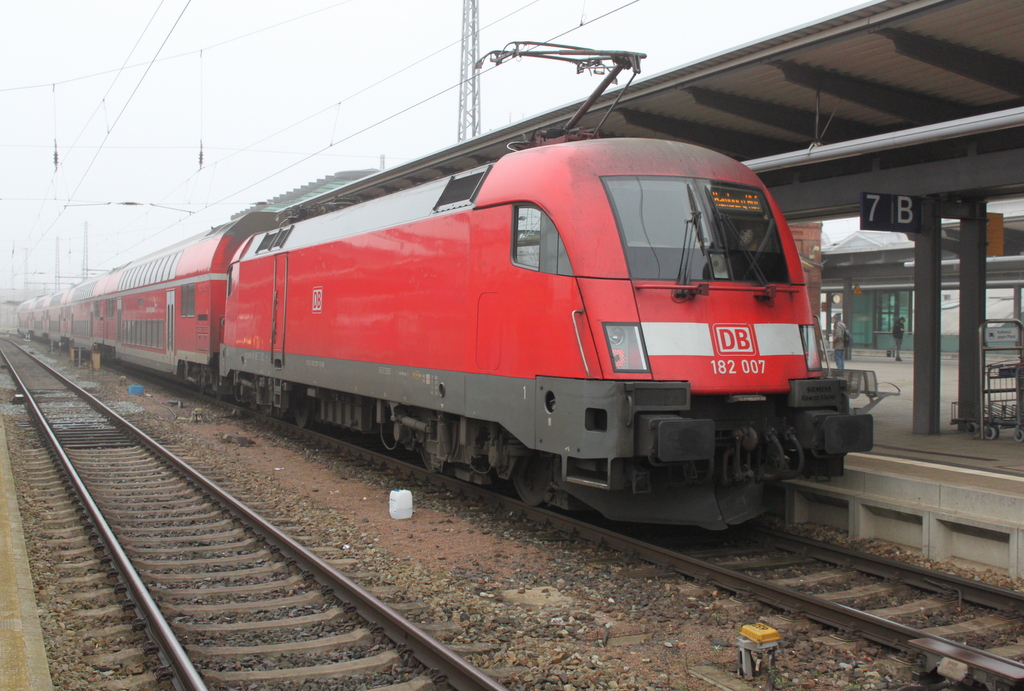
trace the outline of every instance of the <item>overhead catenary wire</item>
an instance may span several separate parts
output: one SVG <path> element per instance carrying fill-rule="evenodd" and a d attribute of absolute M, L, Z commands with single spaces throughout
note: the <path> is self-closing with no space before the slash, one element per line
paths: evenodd
<path fill-rule="evenodd" d="M 303 118 L 289 126 L 281 129 L 255 142 L 249 147 L 237 150 L 214 163 L 214 169 L 216 164 L 224 161 L 239 153 L 248 151 L 255 146 L 306 122 L 316 117 L 333 108 L 338 107 L 342 104 L 383 83 L 450 48 L 459 42 L 455 41 L 423 57 L 404 67 L 350 95 L 343 99 L 339 102 L 317 112 Z M 115 261 L 119 257 L 145 242 L 149 241 L 154 237 L 177 226 L 181 219 L 153 235 L 145 238 L 114 255 L 111 261 Z M 500 18 L 489 24 L 484 28 L 488 28 L 516 14 L 541 1 L 542 0 L 532 0 L 517 9 L 510 12 Z M 316 155 L 322 154 L 331 147 L 329 146 L 305 157 L 299 161 L 273 174 L 276 175 Z M 183 183 L 179 184 L 176 189 L 180 189 L 182 185 L 188 185 L 189 181 L 193 179 L 197 173 L 202 170 L 202 165 L 199 171 L 189 176 Z M 237 194 L 254 185 L 259 183 L 257 182 L 233 193 L 228 198 Z M 208 201 L 205 208 L 223 203 L 223 200 L 211 203 Z M 351 135 L 343 140 L 331 143 L 332 146 L 348 139 L 356 135 Z M 436 94 L 436 97 L 446 92 L 450 89 L 446 89 Z M 384 123 L 392 117 L 388 117 L 376 124 Z M 69 203 L 72 200 L 73 194 L 67 195 Z M 227 43 L 227 41 L 218 44 L 214 44 L 214 47 Z M 288 22 L 282 22 L 274 26 L 279 26 Z M 310 13 L 302 17 L 307 17 L 315 13 Z M 211 177 L 210 189 L 212 190 L 212 175 Z M 59 216 L 55 219 L 54 224 L 59 220 Z M 347 3 L 339 3 L 333 7 Z M 377 125 L 371 125 L 367 130 Z M 152 65 L 156 58 L 149 64 Z M 160 201 L 166 201 L 166 196 L 165 198 Z M 249 35 L 258 32 L 251 32 Z M 353 0 L 347 0 L 347 2 L 351 2 Z M 53 224 L 49 227 L 52 228 Z"/>
<path fill-rule="evenodd" d="M 231 198 L 316 156 L 328 154 L 330 149 L 365 132 L 381 125 L 411 110 L 443 95 L 459 86 L 461 81 L 438 91 L 432 95 L 378 120 L 312 153 L 303 155 L 297 160 L 258 180 L 213 201 L 207 200 L 204 209 L 228 204 Z M 300 119 L 291 125 L 260 139 L 249 146 L 239 149 L 211 164 L 204 161 L 204 169 L 208 169 L 209 190 L 213 191 L 213 179 L 217 164 L 239 153 L 253 150 L 260 144 L 292 128 L 300 126 L 315 117 L 350 100 L 387 81 L 458 43 L 455 41 L 406 66 L 318 112 Z M 116 263 L 119 258 L 130 253 L 142 244 L 150 242 L 156 237 L 179 226 L 185 219 L 181 218 L 176 221 L 127 247 L 116 252 L 108 261 Z M 593 18 L 556 35 L 555 39 L 601 20 L 640 1 L 632 0 L 598 17 Z M 488 24 L 487 28 L 541 1 L 533 0 L 495 21 Z M 189 184 L 199 173 L 199 170 L 188 177 L 183 184 Z M 171 196 L 167 196 L 160 201 L 167 201 Z M 181 189 L 180 183 L 176 189 Z"/>
<path fill-rule="evenodd" d="M 318 151 L 312 153 L 278 171 L 255 182 L 223 198 L 219 202 L 224 202 L 228 199 L 284 172 L 324 152 L 332 147 L 389 121 L 411 110 L 427 103 L 454 89 L 459 88 L 464 80 L 459 81 L 441 90 L 376 122 L 356 131 Z M 559 39 L 589 24 L 611 15 L 629 6 L 640 2 L 640 0 L 630 0 L 630 1 L 590 21 L 571 28 L 546 40 L 550 42 Z M 498 66 L 494 65 L 483 72 L 485 74 Z"/>
<path fill-rule="evenodd" d="M 359 90 L 351 94 L 340 101 L 307 116 L 281 129 L 254 142 L 251 146 L 236 150 L 215 162 L 220 163 L 239 153 L 243 153 L 260 144 L 321 115 L 337 107 L 339 111 L 342 104 L 380 85 L 460 43 L 460 41 L 454 41 Z M 430 97 L 342 139 L 334 142 L 333 131 L 329 145 L 311 154 L 306 155 L 301 159 L 265 178 L 232 193 L 220 201 L 208 204 L 214 206 L 224 203 L 228 199 L 315 156 L 323 154 L 332 147 L 388 121 L 409 110 L 440 96 L 461 85 L 461 81 L 450 87 L 446 88 Z M 489 28 L 542 1 L 533 0 L 486 25 L 484 29 Z M 140 241 L 116 254 L 113 259 L 152 239 L 155 235 Z M 162 232 L 173 229 L 180 221 L 168 225 Z M 186 185 L 194 177 L 194 173 L 181 184 Z M 633 0 L 624 7 L 639 1 Z M 581 27 L 574 27 L 571 31 Z"/>
<path fill-rule="evenodd" d="M 348 4 L 357 0 L 343 0 L 327 7 L 316 10 L 258 29 L 240 35 L 199 49 L 160 58 L 155 62 L 162 62 L 191 56 L 202 50 L 210 50 L 257 35 L 295 21 Z M 146 66 L 145 61 L 131 65 L 123 64 L 120 68 L 112 69 L 57 81 L 52 84 L 63 85 L 104 76 L 113 73 L 119 73 L 126 69 L 131 69 Z M 0 93 L 37 89 L 47 87 L 52 83 L 43 83 L 10 87 L 0 87 Z"/>
<path fill-rule="evenodd" d="M 56 174 L 58 166 L 58 162 L 57 129 L 57 113 L 56 90 L 56 84 L 53 84 L 52 90 L 53 100 L 53 112 L 54 134 L 54 151 L 53 156 L 54 170 Z"/>
<path fill-rule="evenodd" d="M 79 140 L 87 127 L 101 107 L 105 106 L 105 100 L 136 49 L 152 23 L 163 4 L 164 0 L 160 0 L 160 2 L 119 69 L 118 69 L 105 94 L 67 151 L 66 155 L 74 150 Z M 55 90 L 58 82 L 53 82 L 51 86 L 53 93 L 54 119 L 54 171 L 47 189 L 54 191 L 53 201 L 58 202 L 57 195 L 57 177 L 61 170 L 58 161 L 56 137 L 57 132 L 56 115 L 56 99 Z M 24 261 L 24 269 L 27 274 L 28 267 L 28 257 L 57 222 L 62 214 L 58 213 L 57 217 L 41 235 L 31 249 L 27 249 Z M 42 216 L 45 205 L 45 201 L 39 208 L 33 227 L 38 224 Z M 49 202 L 49 195 L 45 194 L 44 198 Z M 65 191 L 67 187 L 65 179 Z"/>
<path fill-rule="evenodd" d="M 136 85 L 115 121 L 113 125 L 108 125 L 106 135 L 91 160 L 74 191 L 68 195 L 69 202 L 84 181 L 112 130 L 134 96 L 160 51 L 166 43 L 191 1 L 186 0 L 186 5 L 158 49 L 146 70 Z M 163 5 L 164 0 L 160 0 L 159 4 L 130 51 L 121 67 L 118 71 L 96 109 L 72 144 L 69 153 L 75 146 L 96 113 L 101 107 L 105 107 L 106 99 L 131 56 L 143 39 Z M 53 222 L 42 233 L 32 249 L 34 250 L 61 218 L 64 210 L 60 210 Z M 55 176 L 57 171 L 55 168 Z"/>
<path fill-rule="evenodd" d="M 115 76 L 97 107 L 86 122 L 82 129 L 73 141 L 67 153 L 74 149 L 89 123 L 98 111 L 104 104 L 106 97 L 110 92 L 131 56 L 141 41 L 163 3 L 162 0 L 126 57 L 124 63 L 116 72 Z M 54 189 L 54 201 L 57 201 L 57 195 L 56 184 L 59 171 L 56 137 L 57 133 L 56 114 L 56 97 L 55 90 L 58 82 L 53 82 L 51 86 L 53 94 L 54 122 L 54 172 L 47 190 Z M 33 226 L 41 219 L 44 207 L 41 205 Z M 52 227 L 52 225 L 43 232 L 33 249 L 33 250 Z M 25 269 L 27 272 L 27 265 L 29 250 L 25 258 Z M 48 195 L 44 195 L 44 198 L 48 199 Z"/>
<path fill-rule="evenodd" d="M 199 155 L 198 159 L 200 171 L 203 167 L 204 160 L 203 145 L 203 97 L 204 93 L 203 84 L 203 64 L 202 62 L 203 52 L 201 49 L 199 52 L 199 138 Z"/>

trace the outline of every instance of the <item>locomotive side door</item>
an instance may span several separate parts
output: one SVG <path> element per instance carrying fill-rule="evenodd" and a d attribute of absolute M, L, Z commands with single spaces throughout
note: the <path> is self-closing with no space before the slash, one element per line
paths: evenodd
<path fill-rule="evenodd" d="M 171 289 L 166 291 L 166 351 L 170 358 L 170 362 L 174 365 L 174 357 L 175 347 L 174 343 L 175 329 L 175 301 L 176 289 Z"/>
<path fill-rule="evenodd" d="M 122 344 L 123 339 L 122 324 L 122 298 L 116 298 L 116 326 L 117 328 L 115 336 L 115 347 L 119 350 Z"/>
<path fill-rule="evenodd" d="M 274 256 L 274 273 L 271 332 L 271 359 L 276 369 L 281 369 L 284 364 L 287 294 L 288 254 L 279 254 Z"/>

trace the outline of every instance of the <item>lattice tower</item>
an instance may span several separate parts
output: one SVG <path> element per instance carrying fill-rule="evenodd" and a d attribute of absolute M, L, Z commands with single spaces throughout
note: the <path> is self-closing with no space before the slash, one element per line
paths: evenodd
<path fill-rule="evenodd" d="M 464 0 L 463 6 L 460 80 L 458 141 L 463 141 L 480 135 L 480 99 L 479 76 L 475 67 L 479 52 L 479 0 Z"/>

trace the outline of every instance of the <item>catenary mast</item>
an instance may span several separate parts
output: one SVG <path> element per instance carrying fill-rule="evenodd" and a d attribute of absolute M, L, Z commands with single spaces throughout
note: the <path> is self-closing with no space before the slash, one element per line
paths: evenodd
<path fill-rule="evenodd" d="M 463 8 L 460 74 L 458 141 L 463 141 L 480 135 L 480 100 L 479 75 L 475 67 L 479 51 L 479 0 L 464 0 Z"/>

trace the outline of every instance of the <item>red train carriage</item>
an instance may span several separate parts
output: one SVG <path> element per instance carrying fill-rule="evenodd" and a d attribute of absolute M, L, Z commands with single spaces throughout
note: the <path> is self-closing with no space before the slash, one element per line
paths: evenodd
<path fill-rule="evenodd" d="M 47 308 L 55 295 L 49 295 L 25 301 L 18 306 L 18 333 L 31 338 L 48 339 L 50 327 L 50 315 Z M 55 325 L 55 334 L 59 332 L 59 325 Z"/>
<path fill-rule="evenodd" d="M 226 323 L 219 370 L 238 398 L 307 423 L 314 420 L 381 434 L 386 441 L 419 450 L 429 468 L 479 482 L 511 478 L 525 501 L 577 508 L 586 504 L 615 519 L 693 524 L 720 529 L 763 512 L 762 482 L 775 478 L 841 475 L 844 453 L 871 449 L 871 417 L 851 415 L 839 380 L 823 379 L 799 257 L 782 215 L 754 173 L 726 156 L 670 141 L 618 139 L 542 146 L 508 155 L 490 166 L 260 234 L 244 245 L 229 270 Z"/>
<path fill-rule="evenodd" d="M 62 332 L 64 315 L 62 306 L 66 296 L 66 292 L 56 293 L 26 301 L 19 306 L 19 333 L 56 345 L 62 344 Z"/>
<path fill-rule="evenodd" d="M 55 306 L 45 308 L 39 307 L 40 300 L 23 304 L 26 316 L 42 312 L 42 319 L 50 318 L 48 330 L 34 332 L 75 347 L 98 347 L 106 356 L 158 371 L 169 372 L 207 388 L 215 386 L 228 262 L 241 243 L 253 233 L 265 231 L 275 225 L 274 215 L 256 213 L 222 226 L 126 265 L 103 276 L 86 281 L 69 291 L 41 300 Z"/>

